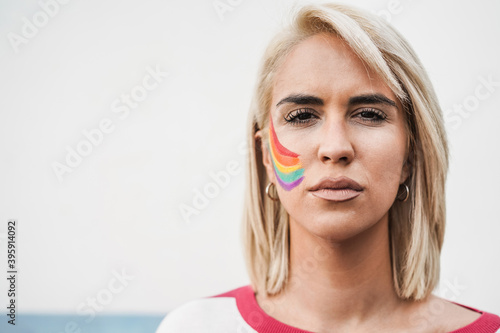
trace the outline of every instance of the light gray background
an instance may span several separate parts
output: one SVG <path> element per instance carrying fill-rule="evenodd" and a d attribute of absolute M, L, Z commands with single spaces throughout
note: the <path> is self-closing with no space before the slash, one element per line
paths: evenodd
<path fill-rule="evenodd" d="M 38 33 L 14 50 L 8 33 L 22 35 L 23 16 L 32 22 L 42 9 L 37 1 L 1 0 L 0 5 L 0 164 L 0 267 L 5 271 L 5 241 L 7 219 L 18 218 L 20 311 L 77 313 L 77 309 L 88 309 L 88 298 L 97 298 L 101 313 L 120 312 L 163 313 L 191 299 L 219 293 L 248 283 L 241 250 L 239 233 L 244 187 L 244 127 L 258 62 L 267 43 L 284 21 L 294 1 L 221 1 L 232 8 L 219 16 L 212 0 L 182 1 L 85 1 L 73 0 L 59 8 Z M 447 126 L 451 148 L 451 167 L 448 185 L 448 223 L 442 258 L 442 282 L 437 292 L 462 303 L 500 314 L 500 175 L 500 86 L 499 1 L 418 1 L 360 0 L 348 2 L 375 11 L 390 20 L 413 45 L 430 75 L 449 120 Z M 65 163 L 68 146 L 74 149 L 86 138 L 81 131 L 95 129 L 105 117 L 115 126 L 81 163 L 59 181 L 53 170 L 53 162 Z M 113 112 L 112 102 L 141 85 L 149 67 L 170 73 L 127 117 Z M 191 206 L 197 192 L 214 182 L 209 174 L 225 170 L 229 162 L 235 170 L 228 183 L 187 221 L 179 212 L 183 204 Z M 134 277 L 119 287 L 113 275 L 123 271 Z M 7 292 L 6 279 L 0 279 L 0 294 Z M 487 90 L 483 80 L 498 82 Z M 462 115 L 453 107 L 462 105 Z"/>

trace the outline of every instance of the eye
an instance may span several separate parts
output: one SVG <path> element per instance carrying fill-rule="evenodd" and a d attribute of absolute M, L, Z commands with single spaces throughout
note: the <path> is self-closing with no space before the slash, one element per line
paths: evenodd
<path fill-rule="evenodd" d="M 380 123 L 386 120 L 387 116 L 386 114 L 379 110 L 371 108 L 365 108 L 367 109 L 362 109 L 354 116 L 361 119 L 362 121 L 367 122 L 376 123 Z"/>
<path fill-rule="evenodd" d="M 292 124 L 305 124 L 310 122 L 313 121 L 318 118 L 314 110 L 310 109 L 303 108 L 289 112 L 287 115 L 284 116 L 285 121 Z"/>

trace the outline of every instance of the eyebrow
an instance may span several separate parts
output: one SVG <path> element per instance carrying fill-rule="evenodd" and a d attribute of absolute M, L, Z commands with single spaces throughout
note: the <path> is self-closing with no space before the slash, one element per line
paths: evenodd
<path fill-rule="evenodd" d="M 351 97 L 348 102 L 350 106 L 362 104 L 385 104 L 396 107 L 396 102 L 379 93 L 374 94 L 365 94 Z M 276 106 L 277 107 L 282 104 L 289 103 L 300 105 L 317 105 L 324 106 L 324 101 L 320 98 L 312 95 L 298 94 L 293 94 L 284 98 L 277 103 Z"/>
<path fill-rule="evenodd" d="M 350 98 L 348 104 L 352 106 L 352 105 L 365 104 L 385 104 L 396 107 L 396 102 L 379 93 L 375 93 L 377 94 L 367 94 L 356 96 Z"/>
<path fill-rule="evenodd" d="M 324 101 L 320 98 L 315 96 L 302 94 L 293 94 L 284 98 L 277 103 L 276 106 L 277 107 L 282 104 L 289 103 L 300 105 L 310 104 L 311 105 L 320 105 L 320 106 L 324 105 Z"/>

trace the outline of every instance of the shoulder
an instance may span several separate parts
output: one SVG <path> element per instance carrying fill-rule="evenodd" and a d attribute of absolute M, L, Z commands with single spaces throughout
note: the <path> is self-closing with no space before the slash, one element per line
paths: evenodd
<path fill-rule="evenodd" d="M 236 302 L 236 298 L 245 286 L 223 294 L 218 295 L 207 298 L 191 301 L 171 311 L 163 320 L 155 333 L 190 333 L 215 332 L 220 333 L 231 332 L 235 332 L 243 326 L 247 329 L 246 324 L 240 314 Z"/>
<path fill-rule="evenodd" d="M 445 301 L 453 306 L 455 310 L 450 310 L 451 314 L 448 318 L 451 323 L 458 323 L 460 324 L 459 328 L 450 333 L 465 333 L 469 332 L 488 333 L 493 333 L 500 332 L 500 317 L 494 314 L 457 303 Z"/>
<path fill-rule="evenodd" d="M 500 327 L 500 317 L 490 313 L 449 301 L 433 295 L 431 295 L 413 315 L 412 326 L 420 332 L 439 332 L 462 333 L 474 332 L 483 333 L 494 333 L 499 331 Z"/>

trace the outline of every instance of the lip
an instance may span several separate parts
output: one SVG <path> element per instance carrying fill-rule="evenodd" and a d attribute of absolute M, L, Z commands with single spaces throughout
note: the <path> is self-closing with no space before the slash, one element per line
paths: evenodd
<path fill-rule="evenodd" d="M 308 189 L 312 195 L 330 201 L 341 202 L 351 200 L 362 194 L 363 188 L 360 184 L 353 180 L 347 177 L 341 176 L 343 177 L 333 178 L 328 177 L 321 180 L 315 185 Z"/>

